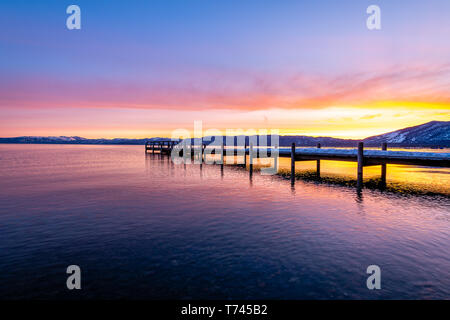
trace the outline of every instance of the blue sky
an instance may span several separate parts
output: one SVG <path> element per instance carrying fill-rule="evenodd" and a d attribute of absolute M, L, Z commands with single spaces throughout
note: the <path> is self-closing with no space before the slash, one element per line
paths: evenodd
<path fill-rule="evenodd" d="M 146 1 L 1 1 L 0 6 L 0 111 L 9 116 L 8 123 L 12 121 L 23 125 L 14 130 L 10 124 L 4 123 L 5 134 L 48 132 L 67 134 L 83 129 L 76 120 L 72 123 L 68 120 L 78 107 L 79 112 L 98 114 L 123 109 L 142 117 L 139 110 L 148 110 L 149 118 L 168 110 L 173 118 L 177 118 L 191 110 L 209 110 L 204 120 L 217 125 L 218 110 L 243 113 L 241 127 L 254 125 L 249 119 L 248 111 L 273 114 L 274 110 L 291 110 L 293 115 L 303 110 L 309 120 L 309 110 L 341 107 L 363 109 L 361 116 L 366 116 L 374 104 L 395 101 L 393 107 L 408 110 L 413 102 L 425 104 L 417 118 L 393 119 L 391 126 L 415 123 L 432 107 L 426 118 L 444 117 L 449 95 L 447 70 L 450 63 L 450 0 L 412 1 L 323 1 L 252 0 L 248 1 L 176 0 Z M 382 30 L 370 32 L 366 27 L 366 8 L 371 4 L 380 5 L 382 17 Z M 66 27 L 66 7 L 72 3 L 81 7 L 83 29 L 69 31 Z M 47 124 L 41 128 L 23 116 L 29 111 Z M 316 129 L 307 132 L 322 134 L 326 119 L 318 116 Z M 281 112 L 270 127 L 283 126 Z M 366 82 L 379 86 L 372 91 L 362 90 Z M 65 127 L 47 127 L 58 119 L 65 123 Z M 119 123 L 118 133 L 125 132 L 126 123 Z M 301 132 L 300 128 L 289 125 L 289 132 Z M 348 123 L 349 130 L 362 130 L 358 127 Z M 129 135 L 146 134 L 143 128 Z M 183 125 L 180 121 L 172 121 L 171 127 Z M 99 129 L 87 134 L 102 134 L 100 123 Z M 198 114 L 192 113 L 185 121 L 191 121 Z M 356 92 L 349 94 L 347 89 L 353 87 Z M 113 134 L 113 128 L 108 127 L 107 134 Z M 349 118 L 345 112 L 339 118 Z M 68 110 L 65 118 L 63 108 Z M 348 136 L 358 135 L 356 131 Z"/>

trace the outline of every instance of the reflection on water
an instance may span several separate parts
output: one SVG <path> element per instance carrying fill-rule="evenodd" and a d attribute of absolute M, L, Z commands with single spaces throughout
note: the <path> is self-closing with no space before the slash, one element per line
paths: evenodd
<path fill-rule="evenodd" d="M 369 189 L 357 194 L 354 188 L 298 181 L 294 186 L 277 176 L 262 176 L 255 173 L 250 181 L 248 172 L 241 167 L 210 165 L 175 165 L 165 156 L 145 155 L 141 146 L 0 145 L 0 177 L 3 186 L 0 198 L 0 298 L 283 298 L 449 298 L 450 294 L 450 208 L 447 197 L 401 196 Z M 431 184 L 446 185 L 449 173 L 442 169 L 408 168 L 388 166 L 388 180 L 406 178 L 421 184 L 427 175 Z M 83 278 L 81 291 L 69 292 L 65 286 L 66 277 L 65 268 L 71 264 L 81 265 Z M 380 265 L 382 272 L 382 290 L 372 292 L 366 288 L 366 267 L 372 264 Z M 353 166 L 342 162 L 323 163 L 322 174 L 337 170 L 354 174 Z M 314 163 L 298 163 L 298 170 L 314 168 Z M 373 174 L 380 174 L 377 167 L 365 169 L 367 178 L 373 168 Z"/>
<path fill-rule="evenodd" d="M 434 194 L 450 196 L 450 168 L 414 166 L 406 165 L 387 164 L 387 188 L 381 184 L 381 165 L 364 167 L 364 180 L 367 187 L 381 188 L 396 192 L 411 194 Z M 316 160 L 309 161 L 296 161 L 296 174 L 299 179 L 355 186 L 356 182 L 357 162 L 336 161 L 320 160 L 320 175 L 322 179 L 317 179 L 316 170 Z M 278 171 L 282 176 L 290 176 L 290 158 L 278 158 Z M 255 168 L 268 167 L 274 167 L 274 160 L 269 158 L 255 160 Z M 412 151 L 421 152 L 450 153 L 450 149 L 416 149 Z M 225 157 L 226 164 L 243 163 L 243 157 L 230 157 Z M 411 151 L 411 149 L 403 149 L 397 148 L 389 150 L 398 151 Z M 212 155 L 207 158 L 218 159 L 221 157 Z M 249 160 L 247 155 L 247 164 Z"/>
<path fill-rule="evenodd" d="M 432 193 L 450 196 L 450 168 L 410 166 L 405 165 L 387 164 L 387 178 L 386 182 L 389 190 L 408 193 L 427 194 Z M 323 181 L 332 183 L 356 185 L 356 178 L 357 164 L 354 162 L 329 161 L 321 160 L 321 176 Z M 316 161 L 300 161 L 296 163 L 296 172 L 299 177 L 309 180 L 314 180 L 316 169 Z M 381 175 L 381 166 L 369 166 L 364 168 L 364 181 L 370 186 L 380 183 Z M 290 174 L 290 160 L 286 158 L 280 158 L 279 173 Z"/>

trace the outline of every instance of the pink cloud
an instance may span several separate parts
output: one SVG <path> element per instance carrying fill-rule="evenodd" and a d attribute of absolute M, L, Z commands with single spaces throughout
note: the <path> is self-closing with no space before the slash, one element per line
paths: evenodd
<path fill-rule="evenodd" d="M 410 68 L 394 68 L 389 71 L 367 74 L 363 73 L 334 76 L 297 74 L 293 75 L 259 75 L 251 74 L 222 75 L 218 74 L 204 75 L 186 75 L 175 83 L 150 81 L 132 82 L 92 79 L 85 81 L 39 77 L 14 78 L 0 80 L 0 108 L 64 108 L 68 107 L 85 108 L 122 108 L 188 110 L 222 109 L 237 110 L 256 110 L 273 108 L 290 109 L 318 109 L 336 105 L 356 105 L 378 101 L 418 101 L 450 103 L 450 65 L 426 68 L 422 67 Z"/>

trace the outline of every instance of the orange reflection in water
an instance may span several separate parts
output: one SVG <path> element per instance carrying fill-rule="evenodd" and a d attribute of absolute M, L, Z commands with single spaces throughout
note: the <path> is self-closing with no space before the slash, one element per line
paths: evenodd
<path fill-rule="evenodd" d="M 450 168 L 420 166 L 387 164 L 387 185 L 396 188 L 390 188 L 393 190 L 403 191 L 408 190 L 415 193 L 437 193 L 446 195 L 450 195 Z M 356 179 L 357 169 L 357 162 L 320 160 L 321 178 L 335 179 L 340 182 L 351 181 Z M 316 171 L 316 160 L 310 161 L 296 161 L 296 173 L 301 175 L 309 172 L 313 176 Z M 379 180 L 381 176 L 381 166 L 368 166 L 364 168 L 364 180 Z M 290 158 L 284 157 L 278 159 L 278 172 L 289 174 L 291 166 Z M 253 164 L 255 168 L 270 166 L 274 165 L 273 159 L 256 159 Z M 419 152 L 450 153 L 450 149 L 413 149 L 413 151 Z M 242 157 L 225 157 L 225 163 L 230 164 L 244 161 Z M 392 148 L 391 151 L 412 151 L 411 149 Z M 247 163 L 250 161 L 247 155 Z M 369 149 L 377 149 L 375 148 L 366 148 Z"/>

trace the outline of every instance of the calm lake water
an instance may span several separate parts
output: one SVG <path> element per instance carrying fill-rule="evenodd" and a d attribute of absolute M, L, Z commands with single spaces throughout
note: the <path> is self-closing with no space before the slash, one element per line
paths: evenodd
<path fill-rule="evenodd" d="M 37 298 L 41 299 L 102 298 L 139 298 L 162 299 L 173 298 L 266 299 L 380 299 L 450 298 L 450 203 L 448 195 L 449 169 L 388 166 L 388 179 L 396 179 L 443 190 L 444 196 L 417 196 L 366 190 L 358 196 L 354 188 L 298 181 L 292 189 L 289 181 L 277 176 L 262 176 L 256 173 L 251 180 L 246 169 L 226 165 L 222 176 L 219 165 L 177 165 L 158 155 L 144 155 L 144 146 L 5 145 L 0 145 L 0 299 Z M 82 272 L 82 290 L 66 290 L 66 267 L 73 264 L 80 265 Z M 381 269 L 381 290 L 368 290 L 366 286 L 368 265 L 378 265 Z M 321 173 L 340 169 L 345 174 L 354 173 L 353 164 L 325 163 Z"/>

